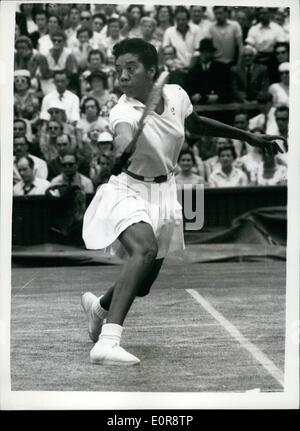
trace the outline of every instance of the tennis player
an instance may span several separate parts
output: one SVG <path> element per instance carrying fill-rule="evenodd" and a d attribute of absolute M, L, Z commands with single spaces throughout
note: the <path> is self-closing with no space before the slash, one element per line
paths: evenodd
<path fill-rule="evenodd" d="M 88 291 L 82 297 L 82 306 L 87 316 L 89 336 L 96 343 L 90 353 L 90 361 L 95 364 L 108 364 L 131 365 L 138 364 L 140 360 L 120 346 L 124 320 L 135 298 L 147 295 L 161 268 L 165 257 L 168 253 L 184 249 L 184 242 L 181 207 L 177 200 L 176 185 L 173 173 L 185 136 L 185 127 L 191 132 L 237 139 L 276 152 L 279 148 L 274 139 L 283 139 L 279 136 L 257 135 L 197 115 L 186 92 L 178 85 L 164 85 L 157 108 L 147 116 L 143 130 L 136 143 L 134 137 L 148 97 L 158 73 L 158 59 L 155 47 L 140 38 L 124 39 L 114 47 L 115 65 L 120 87 L 123 93 L 117 105 L 111 109 L 110 123 L 119 156 L 115 171 L 108 183 L 101 186 L 94 197 L 85 214 L 83 226 L 83 238 L 88 249 L 104 249 L 108 252 L 127 257 L 116 282 L 103 296 L 97 297 Z"/>

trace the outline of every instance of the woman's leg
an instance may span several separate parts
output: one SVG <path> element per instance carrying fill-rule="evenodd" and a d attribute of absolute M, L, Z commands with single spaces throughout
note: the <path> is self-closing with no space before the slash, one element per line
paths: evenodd
<path fill-rule="evenodd" d="M 114 324 L 122 325 L 127 314 L 143 282 L 151 273 L 158 251 L 157 242 L 152 228 L 148 223 L 141 222 L 132 225 L 128 228 L 118 238 L 129 254 L 129 256 L 122 269 L 120 276 L 114 286 L 113 292 L 106 321 Z"/>

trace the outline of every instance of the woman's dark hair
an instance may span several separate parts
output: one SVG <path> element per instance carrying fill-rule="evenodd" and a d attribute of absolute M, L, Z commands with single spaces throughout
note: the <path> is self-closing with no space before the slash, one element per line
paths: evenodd
<path fill-rule="evenodd" d="M 181 151 L 178 157 L 178 162 L 179 162 L 183 155 L 187 154 L 191 156 L 193 164 L 194 166 L 196 163 L 196 161 L 195 156 L 192 150 L 187 148 L 188 149 L 185 149 L 181 150 Z"/>
<path fill-rule="evenodd" d="M 235 149 L 233 145 L 225 145 L 225 146 L 218 149 L 218 155 L 220 158 L 221 153 L 226 150 L 230 150 L 234 159 L 238 158 L 237 157 L 237 154 Z"/>
<path fill-rule="evenodd" d="M 85 106 L 88 101 L 94 101 L 97 109 L 97 116 L 99 115 L 100 111 L 100 106 L 98 100 L 96 98 L 92 97 L 89 96 L 84 99 L 81 106 L 81 111 L 84 115 L 86 113 L 86 109 Z"/>
<path fill-rule="evenodd" d="M 120 56 L 129 53 L 136 55 L 141 63 L 142 63 L 147 71 L 151 67 L 155 67 L 156 73 L 154 79 L 155 79 L 158 73 L 158 56 L 156 48 L 151 44 L 140 38 L 132 38 L 130 39 L 125 39 L 118 43 L 114 45 L 113 50 L 113 54 L 116 59 Z"/>
<path fill-rule="evenodd" d="M 188 9 L 184 6 L 177 6 L 174 13 L 175 19 L 176 17 L 179 13 L 185 13 L 187 17 L 188 21 L 190 18 L 190 14 Z"/>
<path fill-rule="evenodd" d="M 89 25 L 84 25 L 82 26 L 77 30 L 76 35 L 77 40 L 79 36 L 82 33 L 86 32 L 88 33 L 89 39 L 91 39 L 93 35 L 93 31 L 91 29 Z"/>
<path fill-rule="evenodd" d="M 274 46 L 274 52 L 275 54 L 278 47 L 282 47 L 286 49 L 289 54 L 290 48 L 289 42 L 276 42 Z"/>
<path fill-rule="evenodd" d="M 30 38 L 26 36 L 22 35 L 17 38 L 15 42 L 15 48 L 16 50 L 18 46 L 21 42 L 22 43 L 26 44 L 28 48 L 32 50 L 33 48 L 32 42 Z"/>
<path fill-rule="evenodd" d="M 88 57 L 88 62 L 90 62 L 90 59 L 92 55 L 99 54 L 101 58 L 101 62 L 104 63 L 105 61 L 104 53 L 101 50 L 97 49 L 93 49 L 89 52 Z"/>
<path fill-rule="evenodd" d="M 36 22 L 36 16 L 39 15 L 43 15 L 47 18 L 45 19 L 48 20 L 48 15 L 46 11 L 47 10 L 41 9 L 36 9 L 32 14 L 33 21 Z"/>
<path fill-rule="evenodd" d="M 156 14 L 155 18 L 157 22 L 158 26 L 159 24 L 159 14 L 161 9 L 164 8 L 168 10 L 169 16 L 169 22 L 172 26 L 174 22 L 174 15 L 172 7 L 168 5 L 160 5 L 156 7 Z"/>
<path fill-rule="evenodd" d="M 103 22 L 104 26 L 105 24 L 106 26 L 107 20 L 106 16 L 102 13 L 98 12 L 100 13 L 96 13 L 92 16 L 92 20 L 94 20 L 96 18 L 100 18 Z"/>
<path fill-rule="evenodd" d="M 128 8 L 126 10 L 127 14 L 129 15 L 132 10 L 132 9 L 137 8 L 140 10 L 141 16 L 142 17 L 143 17 L 145 13 L 144 14 L 144 9 L 142 5 L 138 4 L 130 4 Z"/>

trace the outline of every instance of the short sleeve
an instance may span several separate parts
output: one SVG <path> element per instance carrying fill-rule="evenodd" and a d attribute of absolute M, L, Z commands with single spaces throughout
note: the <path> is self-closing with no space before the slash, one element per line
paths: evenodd
<path fill-rule="evenodd" d="M 119 103 L 113 107 L 110 112 L 109 117 L 109 122 L 110 128 L 113 133 L 115 133 L 115 128 L 117 124 L 124 122 L 128 124 L 133 128 L 136 122 L 136 120 L 134 117 L 132 110 L 123 103 Z"/>
<path fill-rule="evenodd" d="M 190 99 L 188 95 L 184 89 L 178 86 L 181 92 L 182 96 L 182 104 L 184 119 L 188 117 L 193 111 L 193 106 Z"/>

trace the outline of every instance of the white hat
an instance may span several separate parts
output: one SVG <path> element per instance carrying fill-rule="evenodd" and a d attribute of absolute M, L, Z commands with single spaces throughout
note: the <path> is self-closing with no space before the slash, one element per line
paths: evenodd
<path fill-rule="evenodd" d="M 104 132 L 100 133 L 97 141 L 98 143 L 105 142 L 112 142 L 113 140 L 113 138 L 111 134 L 107 132 Z"/>
<path fill-rule="evenodd" d="M 49 113 L 49 110 L 54 109 L 58 109 L 64 111 L 66 111 L 66 109 L 62 102 L 58 100 L 57 101 L 53 101 L 49 107 L 48 110 Z"/>
<path fill-rule="evenodd" d="M 280 64 L 278 68 L 278 71 L 281 72 L 288 71 L 288 72 L 290 71 L 290 67 L 289 62 L 284 62 Z"/>
<path fill-rule="evenodd" d="M 19 70 L 15 70 L 14 73 L 14 77 L 25 77 L 29 78 L 31 77 L 30 72 L 30 71 L 25 69 L 21 69 Z"/>

